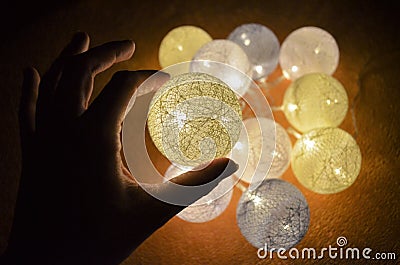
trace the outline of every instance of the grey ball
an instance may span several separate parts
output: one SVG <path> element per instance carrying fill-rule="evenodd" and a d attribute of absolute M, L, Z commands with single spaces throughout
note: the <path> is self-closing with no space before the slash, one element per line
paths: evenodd
<path fill-rule="evenodd" d="M 299 243 L 305 235 L 308 229 L 309 225 L 310 216 L 308 204 L 304 196 L 296 187 L 289 183 L 280 179 L 265 179 L 256 189 L 245 191 L 241 197 L 237 209 L 237 223 L 243 236 L 256 248 L 262 248 L 267 244 L 267 250 L 283 248 L 287 250 Z"/>

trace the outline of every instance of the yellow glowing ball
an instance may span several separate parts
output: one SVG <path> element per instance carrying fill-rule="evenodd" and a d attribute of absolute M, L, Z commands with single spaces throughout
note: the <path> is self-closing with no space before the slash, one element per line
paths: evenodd
<path fill-rule="evenodd" d="M 223 157 L 229 153 L 238 140 L 241 129 L 241 109 L 235 93 L 222 81 L 210 75 L 202 73 L 185 73 L 172 78 L 161 87 L 154 96 L 150 105 L 148 117 L 148 127 L 150 136 L 158 150 L 174 164 L 189 167 L 194 167 L 219 157 Z"/>
<path fill-rule="evenodd" d="M 291 84 L 286 91 L 283 100 L 283 110 L 287 119 L 293 127 L 302 132 L 306 132 L 313 129 L 323 127 L 336 127 L 342 122 L 346 115 L 348 108 L 348 99 L 346 91 L 340 82 L 334 78 L 326 74 L 320 73 L 313 73 L 302 76 Z"/>
<path fill-rule="evenodd" d="M 159 62 L 162 68 L 164 68 L 174 64 L 191 60 L 199 48 L 208 42 L 212 40 L 211 36 L 201 28 L 193 26 L 182 26 L 175 28 L 168 33 L 163 39 L 160 45 L 159 50 Z"/>
<path fill-rule="evenodd" d="M 292 169 L 299 182 L 307 188 L 317 193 L 324 194 L 330 194 L 339 192 L 349 187 L 356 179 L 360 171 L 361 165 L 361 154 L 360 149 L 356 142 L 350 134 L 338 128 L 319 128 L 311 131 L 303 135 L 295 144 L 292 152 L 291 161 Z"/>

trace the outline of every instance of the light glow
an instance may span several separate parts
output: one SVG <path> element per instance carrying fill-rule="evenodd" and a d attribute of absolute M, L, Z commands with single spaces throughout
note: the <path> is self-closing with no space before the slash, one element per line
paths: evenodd
<path fill-rule="evenodd" d="M 292 169 L 299 182 L 307 188 L 317 193 L 324 194 L 330 194 L 339 192 L 348 188 L 356 179 L 360 171 L 361 165 L 361 152 L 356 142 L 350 134 L 338 128 L 322 128 L 313 130 L 303 135 L 296 143 L 293 149 L 291 161 Z"/>

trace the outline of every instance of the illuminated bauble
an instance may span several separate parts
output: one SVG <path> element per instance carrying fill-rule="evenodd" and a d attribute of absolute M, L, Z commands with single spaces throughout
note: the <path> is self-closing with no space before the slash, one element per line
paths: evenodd
<path fill-rule="evenodd" d="M 345 131 L 338 128 L 319 128 L 311 131 L 303 135 L 295 144 L 292 153 L 291 163 L 292 169 L 299 182 L 307 188 L 315 192 L 322 194 L 329 194 L 339 192 L 349 187 L 356 179 L 360 171 L 361 165 L 361 154 L 360 149 L 353 137 Z"/>
<path fill-rule="evenodd" d="M 234 181 L 232 177 L 229 177 L 222 180 L 212 191 L 195 202 L 194 204 L 187 207 L 179 213 L 177 215 L 179 218 L 189 222 L 196 223 L 200 223 L 207 222 L 221 215 L 223 211 L 227 208 L 230 202 L 232 197 Z M 171 165 L 164 174 L 165 178 L 169 180 L 177 176 L 186 172 L 178 167 Z"/>
<path fill-rule="evenodd" d="M 282 44 L 280 51 L 279 60 L 283 73 L 286 78 L 294 80 L 307 73 L 320 72 L 330 75 L 334 73 L 339 63 L 339 49 L 335 40 L 331 34 L 320 28 L 316 27 L 302 27 L 289 34 Z"/>
<path fill-rule="evenodd" d="M 211 41 L 212 39 L 209 34 L 202 29 L 198 27 L 192 26 L 182 26 L 175 28 L 168 33 L 163 39 L 160 45 L 159 50 L 159 62 L 162 68 L 181 62 L 190 61 L 199 48 L 206 43 Z"/>
<path fill-rule="evenodd" d="M 308 204 L 302 193 L 293 185 L 280 179 L 266 179 L 254 190 L 248 190 L 242 194 L 237 209 L 237 223 L 243 236 L 256 248 L 264 248 L 266 243 L 269 250 L 273 248 L 277 250 L 280 248 L 288 249 L 299 243 L 306 233 L 309 225 L 310 216 Z"/>
<path fill-rule="evenodd" d="M 190 68 L 191 72 L 200 72 L 209 74 L 220 79 L 231 87 L 234 91 L 240 95 L 244 95 L 249 87 L 252 80 L 246 77 L 251 75 L 251 66 L 248 58 L 246 54 L 238 44 L 228 40 L 214 40 L 207 43 L 199 49 L 193 58 Z M 210 61 L 218 62 L 235 68 L 246 75 L 233 73 L 229 68 L 225 68 L 221 67 L 217 64 L 211 64 Z"/>
<path fill-rule="evenodd" d="M 288 88 L 285 93 L 282 106 L 286 117 L 293 127 L 302 132 L 306 132 L 313 129 L 321 127 L 336 127 L 342 122 L 346 115 L 348 108 L 348 99 L 346 91 L 340 82 L 331 76 L 321 73 L 311 73 L 303 76 L 293 82 Z"/>
<path fill-rule="evenodd" d="M 270 119 L 266 118 L 251 118 L 243 121 L 245 127 L 243 128 L 238 141 L 233 149 L 238 151 L 237 152 L 233 152 L 232 159 L 239 164 L 239 168 L 245 167 L 244 172 L 239 176 L 241 180 L 247 183 L 262 181 L 265 177 L 270 178 L 279 178 L 286 170 L 290 163 L 290 157 L 292 148 L 290 139 L 286 131 L 282 126 Z M 273 137 L 272 133 L 275 133 L 275 137 Z M 261 127 L 264 131 L 264 133 L 261 131 Z"/>
<path fill-rule="evenodd" d="M 174 164 L 189 167 L 194 167 L 220 157 L 227 155 L 238 140 L 241 128 L 241 109 L 235 93 L 222 81 L 212 76 L 201 73 L 187 73 L 173 77 L 158 90 L 151 101 L 148 116 L 148 127 L 150 136 L 158 150 Z"/>
<path fill-rule="evenodd" d="M 259 79 L 265 77 L 275 69 L 278 63 L 279 53 L 279 42 L 275 34 L 269 29 L 262 25 L 253 23 L 251 24 L 244 24 L 238 27 L 229 35 L 228 39 L 238 44 L 246 53 L 252 65 L 252 75 L 253 79 Z"/>

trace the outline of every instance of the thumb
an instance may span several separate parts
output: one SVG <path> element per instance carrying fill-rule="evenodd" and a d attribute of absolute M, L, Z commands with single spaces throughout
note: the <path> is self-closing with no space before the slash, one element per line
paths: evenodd
<path fill-rule="evenodd" d="M 132 107 L 128 105 L 137 88 L 152 75 L 157 73 L 159 71 L 153 70 L 141 70 L 137 71 L 120 71 L 114 74 L 111 80 L 95 100 L 89 108 L 85 115 L 96 121 L 107 129 L 112 128 L 116 126 L 120 126 L 125 116 L 127 107 Z M 149 82 L 148 86 L 154 86 L 153 89 L 157 89 L 170 77 L 166 74 L 158 74 L 154 82 Z"/>
<path fill-rule="evenodd" d="M 206 184 L 216 179 L 221 180 L 233 174 L 238 169 L 238 165 L 233 161 L 227 158 L 220 158 L 213 161 L 206 167 L 200 170 L 192 171 L 187 172 L 176 177 L 170 180 L 172 182 L 180 185 L 189 186 L 197 186 Z M 205 194 L 201 195 L 203 196 L 213 189 L 219 183 L 215 183 L 217 184 L 210 190 Z"/>
<path fill-rule="evenodd" d="M 190 205 L 213 190 L 222 180 L 232 175 L 238 169 L 238 165 L 233 161 L 227 158 L 221 158 L 213 161 L 206 168 L 196 171 L 190 171 L 172 179 L 171 182 L 180 185 L 189 186 L 188 189 L 182 190 L 182 186 L 177 187 L 169 182 L 163 184 L 161 188 L 158 189 L 158 198 L 173 194 L 175 198 L 179 198 L 180 200 L 185 202 L 186 205 Z M 183 205 L 175 205 L 164 202 L 157 199 L 153 198 L 157 210 L 160 214 L 161 220 L 167 221 L 186 207 Z"/>

